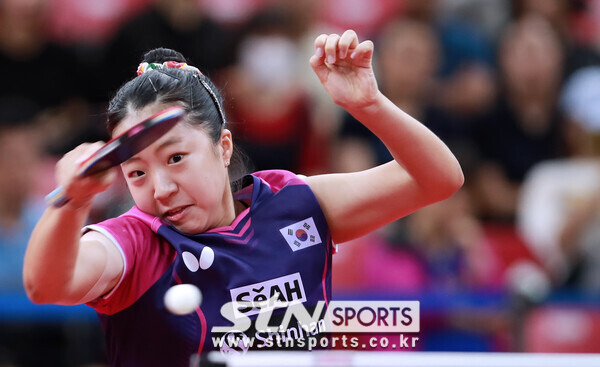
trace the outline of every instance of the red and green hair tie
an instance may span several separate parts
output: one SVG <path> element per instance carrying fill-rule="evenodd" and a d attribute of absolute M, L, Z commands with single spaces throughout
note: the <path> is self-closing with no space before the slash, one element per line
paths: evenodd
<path fill-rule="evenodd" d="M 173 68 L 193 71 L 198 73 L 198 74 L 202 75 L 199 69 L 186 63 L 173 61 L 167 61 L 163 63 L 153 63 L 143 62 L 139 64 L 137 71 L 137 76 L 141 75 L 150 70 L 153 70 L 167 68 Z"/>
<path fill-rule="evenodd" d="M 209 85 L 204 79 L 204 76 L 199 69 L 186 63 L 173 61 L 168 61 L 161 63 L 153 63 L 143 62 L 139 64 L 137 71 L 137 75 L 139 76 L 151 70 L 163 69 L 168 68 L 172 68 L 192 71 L 192 72 L 196 73 L 197 79 L 206 90 L 209 94 L 215 105 L 219 114 L 222 124 L 225 125 L 225 116 L 223 110 L 215 93 Z"/>

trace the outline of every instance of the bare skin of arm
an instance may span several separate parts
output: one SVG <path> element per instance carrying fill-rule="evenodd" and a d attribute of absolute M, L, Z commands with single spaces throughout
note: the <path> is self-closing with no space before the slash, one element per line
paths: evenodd
<path fill-rule="evenodd" d="M 115 178 L 115 171 L 109 171 L 99 176 L 82 179 L 74 179 L 77 162 L 81 161 L 100 147 L 101 143 L 82 145 L 66 155 L 57 165 L 57 181 L 66 188 L 72 200 L 61 208 L 48 208 L 36 226 L 29 241 L 24 261 L 23 279 L 26 291 L 30 299 L 36 303 L 52 303 L 68 305 L 88 302 L 104 294 L 114 287 L 122 274 L 124 263 L 118 250 L 106 237 L 96 232 L 89 232 L 81 237 L 81 229 L 84 225 L 89 214 L 92 199 L 95 194 L 106 189 Z"/>
<path fill-rule="evenodd" d="M 369 40 L 359 43 L 353 31 L 346 31 L 342 36 L 322 35 L 315 42 L 315 54 L 310 61 L 312 67 L 334 102 L 343 107 L 381 139 L 394 157 L 393 161 L 368 170 L 352 173 L 313 176 L 307 178 L 307 182 L 315 193 L 324 211 L 331 229 L 333 240 L 339 243 L 359 237 L 429 204 L 448 198 L 462 186 L 464 179 L 460 165 L 445 144 L 423 125 L 397 107 L 378 90 L 371 66 L 373 45 Z"/>

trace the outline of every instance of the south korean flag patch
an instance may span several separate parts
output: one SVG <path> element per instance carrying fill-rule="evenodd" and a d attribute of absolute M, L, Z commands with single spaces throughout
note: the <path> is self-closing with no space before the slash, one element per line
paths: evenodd
<path fill-rule="evenodd" d="M 321 244 L 322 242 L 315 224 L 313 218 L 311 217 L 280 229 L 280 231 L 290 247 L 294 252 L 315 245 Z"/>

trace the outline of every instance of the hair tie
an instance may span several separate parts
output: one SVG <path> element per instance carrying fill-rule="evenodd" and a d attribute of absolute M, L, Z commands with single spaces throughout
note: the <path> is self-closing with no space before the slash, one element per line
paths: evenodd
<path fill-rule="evenodd" d="M 207 91 L 211 97 L 216 107 L 220 117 L 223 125 L 225 125 L 225 116 L 217 97 L 215 93 L 206 81 L 199 76 L 204 76 L 199 69 L 186 63 L 173 61 L 166 61 L 161 64 L 159 63 L 153 63 L 143 62 L 139 64 L 137 71 L 138 76 L 143 74 L 151 70 L 163 69 L 168 68 L 172 68 L 192 71 L 192 72 L 196 73 L 195 75 L 201 84 Z"/>
<path fill-rule="evenodd" d="M 198 73 L 198 74 L 202 75 L 199 69 L 190 65 L 186 63 L 173 61 L 167 61 L 161 64 L 159 63 L 153 63 L 143 62 L 139 64 L 137 71 L 138 76 L 143 74 L 148 71 L 153 70 L 167 68 L 173 68 L 193 71 Z"/>

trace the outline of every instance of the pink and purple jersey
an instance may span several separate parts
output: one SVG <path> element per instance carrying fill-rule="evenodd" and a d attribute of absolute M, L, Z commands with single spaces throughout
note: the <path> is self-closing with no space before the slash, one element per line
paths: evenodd
<path fill-rule="evenodd" d="M 278 293 L 282 301 L 301 303 L 309 309 L 321 301 L 329 302 L 331 293 L 331 259 L 333 245 L 326 220 L 314 194 L 306 183 L 295 175 L 287 171 L 273 170 L 260 172 L 244 177 L 244 188 L 234 195 L 237 200 L 250 199 L 252 204 L 227 227 L 216 228 L 201 234 L 191 235 L 182 233 L 158 218 L 147 214 L 134 207 L 125 214 L 86 228 L 102 232 L 116 244 L 122 253 L 125 264 L 124 274 L 115 289 L 107 295 L 89 304 L 97 311 L 105 333 L 109 360 L 112 366 L 188 366 L 191 355 L 214 350 L 211 330 L 212 326 L 228 326 L 232 323 L 221 315 L 221 306 L 232 301 L 236 312 L 255 320 L 261 306 L 235 306 L 236 302 L 249 301 L 258 304 Z M 181 283 L 194 284 L 202 291 L 203 301 L 195 313 L 179 316 L 170 313 L 166 310 L 163 299 L 166 291 L 172 286 Z"/>

